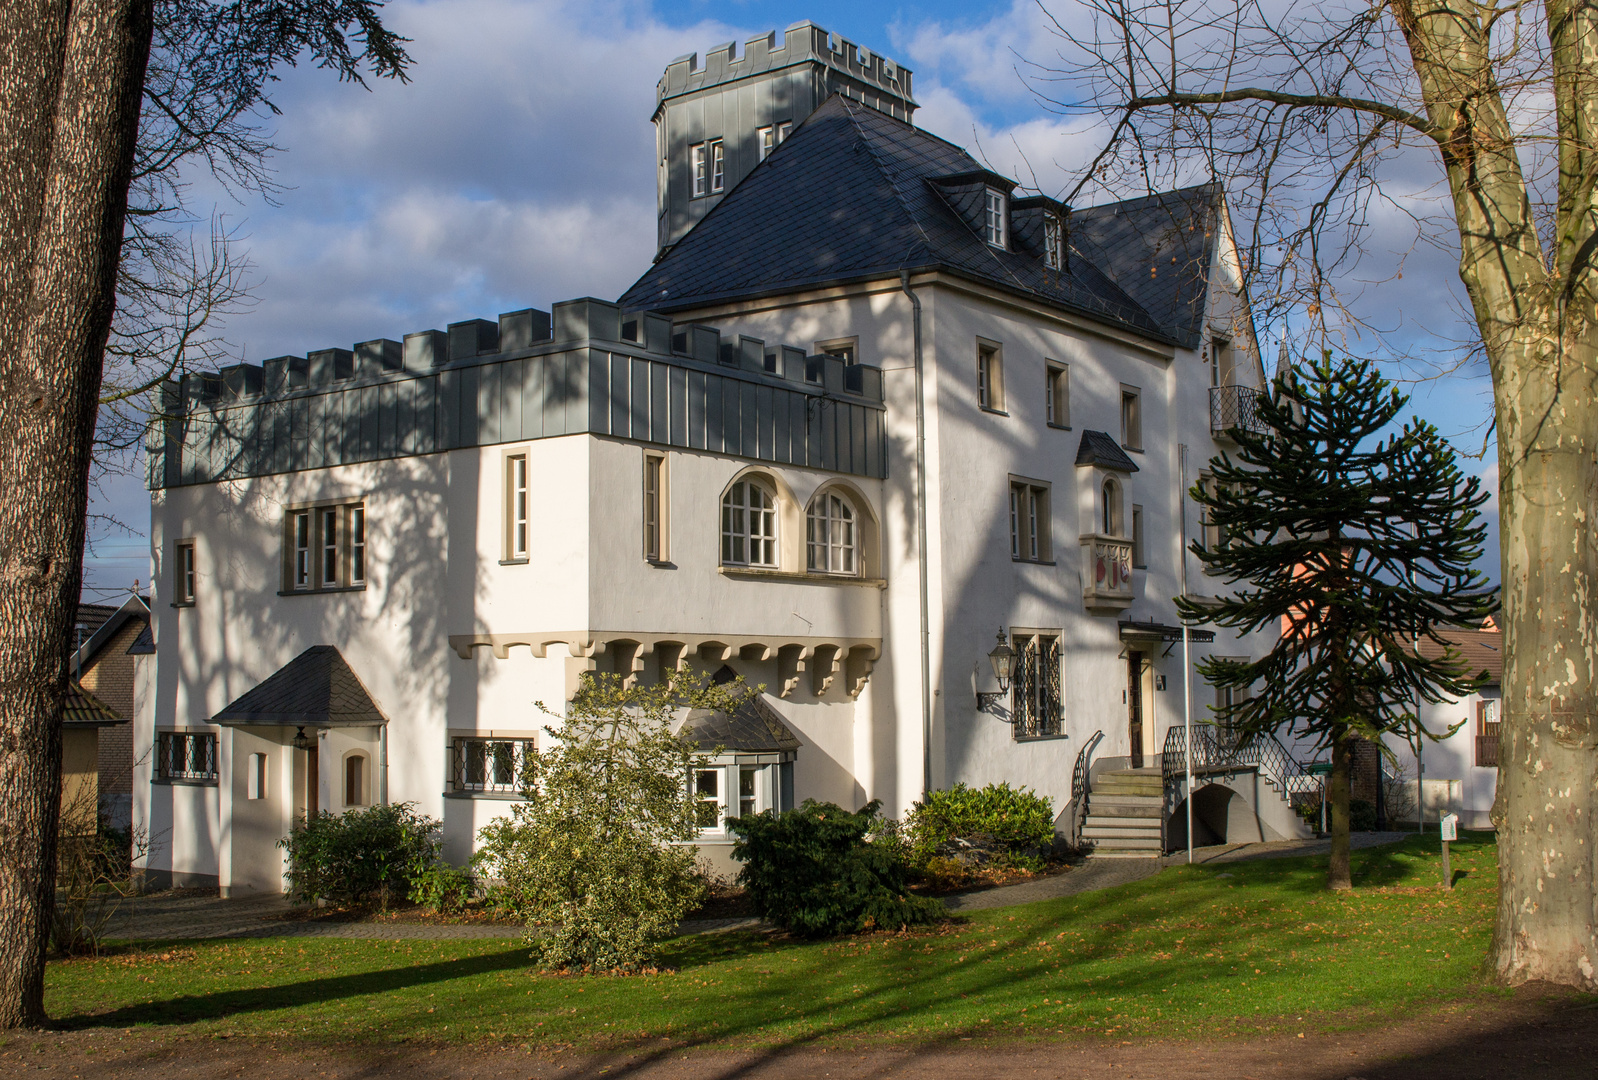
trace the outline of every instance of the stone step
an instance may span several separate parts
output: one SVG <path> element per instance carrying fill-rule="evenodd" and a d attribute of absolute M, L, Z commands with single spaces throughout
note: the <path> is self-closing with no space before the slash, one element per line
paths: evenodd
<path fill-rule="evenodd" d="M 1084 823 L 1084 828 L 1097 827 L 1150 830 L 1159 831 L 1161 823 L 1159 818 L 1114 816 L 1089 814 Z"/>
<path fill-rule="evenodd" d="M 1096 791 L 1089 794 L 1088 803 L 1090 807 L 1112 806 L 1145 807 L 1158 811 L 1163 806 L 1163 798 L 1156 796 L 1117 794 L 1107 794 Z"/>
<path fill-rule="evenodd" d="M 1150 859 L 1159 858 L 1161 853 L 1156 850 L 1126 850 L 1114 849 L 1102 850 L 1097 848 L 1089 853 L 1088 858 L 1093 859 Z"/>
<path fill-rule="evenodd" d="M 1139 827 L 1119 827 L 1099 825 L 1090 825 L 1083 828 L 1083 837 L 1097 841 L 1110 840 L 1135 840 L 1152 839 L 1158 841 L 1161 833 L 1157 828 L 1152 830 Z"/>
<path fill-rule="evenodd" d="M 1161 794 L 1164 789 L 1163 782 L 1157 779 L 1150 782 L 1139 780 L 1128 780 L 1111 777 L 1101 777 L 1093 782 L 1091 790 L 1096 791 L 1114 790 L 1153 794 Z"/>
<path fill-rule="evenodd" d="M 1152 836 L 1120 837 L 1107 837 L 1096 840 L 1095 850 L 1145 850 L 1157 852 L 1162 848 L 1162 841 L 1158 835 Z"/>

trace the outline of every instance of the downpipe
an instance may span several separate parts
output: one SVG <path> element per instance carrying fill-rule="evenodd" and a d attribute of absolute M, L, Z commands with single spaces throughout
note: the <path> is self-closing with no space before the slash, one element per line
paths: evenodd
<path fill-rule="evenodd" d="M 925 800 L 932 787 L 931 764 L 932 702 L 930 671 L 930 644 L 926 493 L 925 433 L 922 315 L 922 304 L 911 287 L 909 269 L 901 269 L 901 288 L 913 307 L 913 361 L 915 408 L 916 517 L 923 756 L 923 776 L 922 795 Z"/>

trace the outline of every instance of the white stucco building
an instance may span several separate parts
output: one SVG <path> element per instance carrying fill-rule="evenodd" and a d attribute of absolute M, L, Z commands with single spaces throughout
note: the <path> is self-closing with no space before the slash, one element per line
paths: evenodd
<path fill-rule="evenodd" d="M 929 787 L 1008 781 L 1047 794 L 1070 828 L 1073 767 L 1094 733 L 1093 770 L 1152 764 L 1182 714 L 1181 647 L 1171 648 L 1183 544 L 1180 456 L 1186 446 L 1192 482 L 1264 386 L 1221 190 L 1208 186 L 1082 211 L 1022 192 L 960 149 L 911 125 L 910 73 L 805 23 L 787 32 L 671 64 L 659 90 L 662 257 L 615 303 L 585 298 L 387 339 L 191 376 L 173 387 L 151 453 L 155 658 L 140 700 L 135 745 L 152 749 L 135 813 L 160 841 L 144 869 L 152 882 L 218 883 L 227 893 L 281 888 L 280 838 L 304 812 L 404 799 L 443 821 L 448 858 L 465 861 L 477 830 L 514 799 L 514 759 L 570 694 L 582 670 L 627 672 L 647 681 L 669 665 L 732 671 L 768 688 L 754 710 L 715 729 L 730 751 L 711 773 L 690 778 L 714 819 L 814 798 L 901 814 Z M 1015 685 L 999 696 L 987 660 L 1000 630 L 1019 655 Z M 1270 645 L 1221 635 L 1194 650 L 1246 657 Z M 712 824 L 701 849 L 725 860 L 726 836 Z M 1194 680 L 1199 715 L 1214 696 Z M 1195 566 L 1190 592 L 1211 589 Z M 1186 538 L 1203 530 L 1189 507 Z"/>

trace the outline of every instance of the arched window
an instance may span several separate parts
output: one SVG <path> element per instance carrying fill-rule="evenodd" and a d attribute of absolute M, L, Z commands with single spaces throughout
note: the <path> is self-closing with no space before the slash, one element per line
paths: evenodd
<path fill-rule="evenodd" d="M 1104 535 L 1117 537 L 1122 535 L 1123 527 L 1122 499 L 1120 487 L 1116 480 L 1111 478 L 1105 480 L 1103 487 L 1103 527 L 1102 531 Z"/>
<path fill-rule="evenodd" d="M 752 481 L 739 481 L 730 487 L 722 501 L 722 563 L 726 565 L 742 565 L 772 567 L 777 566 L 776 521 L 776 504 L 774 496 L 762 486 Z"/>
<path fill-rule="evenodd" d="M 366 756 L 358 754 L 351 754 L 344 759 L 344 805 L 349 806 L 362 806 L 367 804 Z"/>
<path fill-rule="evenodd" d="M 846 574 L 856 574 L 858 569 L 855 512 L 847 500 L 832 492 L 822 492 L 812 500 L 807 515 L 807 569 L 816 572 Z"/>

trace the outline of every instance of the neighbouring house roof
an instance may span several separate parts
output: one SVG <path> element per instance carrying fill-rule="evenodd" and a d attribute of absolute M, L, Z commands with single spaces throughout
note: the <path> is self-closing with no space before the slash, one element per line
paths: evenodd
<path fill-rule="evenodd" d="M 129 721 L 118 717 L 114 711 L 85 689 L 74 679 L 69 678 L 63 709 L 63 724 L 75 727 L 102 727 Z"/>
<path fill-rule="evenodd" d="M 677 733 L 678 738 L 693 744 L 703 751 L 710 751 L 719 746 L 728 753 L 777 753 L 797 750 L 802 744 L 762 694 L 751 695 L 734 713 L 705 709 L 690 710 Z"/>
<path fill-rule="evenodd" d="M 1070 217 L 1071 246 L 1094 262 L 1123 289 L 1171 336 L 1185 348 L 1196 349 L 1201 342 L 1209 273 L 1220 231 L 1223 190 L 1218 181 L 1202 185 L 1073 211 Z"/>
<path fill-rule="evenodd" d="M 334 645 L 320 645 L 309 648 L 211 718 L 213 723 L 231 725 L 294 726 L 319 728 L 384 725 L 388 720 Z"/>
<path fill-rule="evenodd" d="M 156 651 L 156 645 L 154 641 L 152 627 L 147 622 L 139 634 L 126 650 L 129 655 L 153 655 Z"/>
<path fill-rule="evenodd" d="M 85 621 L 82 613 L 85 608 L 105 608 L 107 613 L 100 617 L 94 625 L 91 633 L 74 652 L 69 661 L 69 670 L 80 671 L 96 654 L 118 635 L 129 620 L 136 619 L 143 621 L 148 634 L 149 612 L 148 600 L 139 596 L 132 596 L 118 608 L 107 605 L 80 605 L 79 622 Z"/>
<path fill-rule="evenodd" d="M 988 172 L 966 151 L 909 124 L 837 95 L 828 99 L 653 266 L 620 298 L 623 308 L 671 312 L 728 300 L 898 274 L 902 270 L 942 269 L 1162 341 L 1177 341 L 1104 267 L 1128 274 L 1149 272 L 1139 261 L 1135 267 L 1112 248 L 1089 257 L 1072 250 L 1062 270 L 1049 269 L 1037 253 L 1001 250 L 989 244 L 955 208 L 949 184 Z M 1176 263 L 1167 278 L 1208 270 L 1190 259 Z M 1177 306 L 1203 291 L 1202 280 L 1179 288 Z M 1170 210 L 1190 204 L 1214 217 L 1209 205 L 1197 198 L 1170 203 Z M 1212 204 L 1220 190 L 1207 188 Z M 1077 218 L 1068 218 L 1068 238 Z M 1100 215 L 1091 219 L 1095 237 Z"/>
<path fill-rule="evenodd" d="M 1094 465 L 1130 473 L 1140 471 L 1138 467 L 1113 438 L 1105 432 L 1085 429 L 1082 433 L 1075 462 L 1078 467 Z"/>
<path fill-rule="evenodd" d="M 1501 681 L 1503 665 L 1502 642 L 1503 635 L 1499 629 L 1476 629 L 1444 631 L 1439 635 L 1461 653 L 1466 662 L 1468 675 L 1484 674 L 1489 685 L 1498 685 Z M 1423 657 L 1432 658 L 1442 656 L 1443 649 L 1430 639 L 1421 639 L 1419 651 Z"/>

